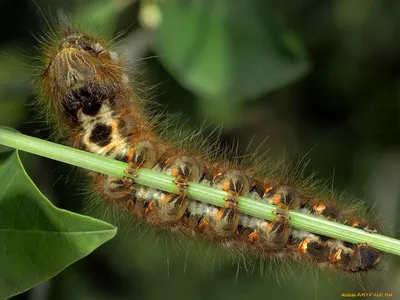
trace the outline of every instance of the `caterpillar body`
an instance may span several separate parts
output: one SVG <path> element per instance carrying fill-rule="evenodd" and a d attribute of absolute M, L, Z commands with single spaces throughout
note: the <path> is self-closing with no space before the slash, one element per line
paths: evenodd
<path fill-rule="evenodd" d="M 61 134 L 66 137 L 71 146 L 129 163 L 128 172 L 134 173 L 140 168 L 149 168 L 160 171 L 175 177 L 176 193 L 169 193 L 136 184 L 132 181 L 91 173 L 94 189 L 105 201 L 124 207 L 134 216 L 151 224 L 192 236 L 199 236 L 237 250 L 251 252 L 261 257 L 289 257 L 296 260 L 309 262 L 349 273 L 361 272 L 376 268 L 382 257 L 382 253 L 364 244 L 351 244 L 312 233 L 294 229 L 289 226 L 286 210 L 299 210 L 371 232 L 377 232 L 376 228 L 372 225 L 354 209 L 344 209 L 330 195 L 316 195 L 312 189 L 282 177 L 272 176 L 255 165 L 243 167 L 243 162 L 225 160 L 222 154 L 211 158 L 181 141 L 169 141 L 164 138 L 157 123 L 160 119 L 148 115 L 142 101 L 136 95 L 130 83 L 130 79 L 117 52 L 110 51 L 110 45 L 104 41 L 80 32 L 64 19 L 57 27 L 51 40 L 43 43 L 44 56 L 38 82 L 39 102 L 50 116 L 59 122 Z M 221 208 L 190 199 L 185 195 L 189 180 L 226 191 L 225 206 Z M 246 196 L 276 205 L 276 220 L 269 221 L 241 214 L 237 210 L 239 196 Z"/>

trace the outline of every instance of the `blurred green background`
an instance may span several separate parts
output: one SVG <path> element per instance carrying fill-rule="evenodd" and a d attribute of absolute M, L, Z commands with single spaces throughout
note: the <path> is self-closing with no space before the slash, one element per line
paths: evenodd
<path fill-rule="evenodd" d="M 345 189 L 363 199 L 375 210 L 394 237 L 400 238 L 400 222 L 397 216 L 400 211 L 400 1 L 345 0 L 333 1 L 304 0 L 282 1 L 243 0 L 163 1 L 105 0 L 100 1 L 0 0 L 0 124 L 13 127 L 26 134 L 47 138 L 50 132 L 43 122 L 38 121 L 31 105 L 34 99 L 29 74 L 37 56 L 35 36 L 40 36 L 47 19 L 53 19 L 60 8 L 81 25 L 114 33 L 124 30 L 124 34 L 116 46 L 143 84 L 137 86 L 141 92 L 167 108 L 168 113 L 180 113 L 182 122 L 194 128 L 211 123 L 206 132 L 223 123 L 222 139 L 228 147 L 239 140 L 245 147 L 252 138 L 253 149 L 268 136 L 264 149 L 274 158 L 307 156 L 311 161 L 308 172 L 318 170 L 321 181 L 333 182 L 336 189 Z M 239 264 L 228 254 L 202 242 L 185 240 L 149 229 L 144 225 L 121 228 L 117 237 L 83 260 L 76 263 L 51 280 L 15 299 L 254 299 L 274 298 L 287 299 L 339 299 L 342 292 L 362 292 L 358 280 L 323 272 L 303 271 L 303 266 L 294 264 L 289 272 L 287 266 L 266 262 L 262 264 L 256 259 Z M 31 155 L 23 155 L 23 160 L 36 184 L 57 206 L 79 212 L 85 211 L 85 180 L 67 166 Z M 400 298 L 400 259 L 389 256 L 385 259 L 386 272 L 362 279 L 366 292 L 392 292 L 394 300 Z"/>

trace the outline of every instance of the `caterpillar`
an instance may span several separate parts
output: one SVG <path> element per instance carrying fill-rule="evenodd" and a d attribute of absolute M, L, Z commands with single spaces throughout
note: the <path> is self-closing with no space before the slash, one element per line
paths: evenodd
<path fill-rule="evenodd" d="M 258 167 L 259 161 L 253 157 L 250 161 L 237 159 L 232 161 L 223 153 L 216 153 L 203 145 L 216 143 L 211 140 L 201 140 L 196 133 L 177 140 L 168 140 L 163 132 L 166 124 L 160 116 L 151 115 L 142 100 L 136 95 L 130 79 L 118 53 L 111 50 L 110 44 L 100 38 L 88 35 L 78 30 L 65 18 L 61 18 L 59 25 L 51 31 L 52 37 L 42 42 L 42 67 L 37 80 L 39 103 L 49 118 L 59 123 L 58 130 L 70 146 L 129 163 L 128 172 L 134 175 L 140 168 L 151 168 L 175 177 L 176 193 L 169 193 L 135 184 L 134 180 L 113 178 L 98 174 L 89 173 L 93 190 L 107 203 L 117 205 L 139 220 L 144 220 L 153 226 L 191 236 L 197 236 L 220 244 L 235 251 L 252 253 L 260 257 L 292 259 L 349 273 L 363 272 L 376 268 L 383 257 L 381 252 L 364 244 L 351 244 L 291 228 L 288 224 L 287 210 L 299 210 L 373 233 L 379 230 L 357 211 L 357 207 L 342 207 L 332 194 L 315 194 L 315 190 L 305 182 L 300 182 L 290 178 L 273 175 L 270 171 Z M 190 199 L 185 195 L 189 180 L 226 191 L 225 206 L 221 208 Z M 269 221 L 241 214 L 237 210 L 239 196 L 245 196 L 276 205 L 276 220 Z M 197 147 L 193 147 L 193 139 L 197 140 Z"/>

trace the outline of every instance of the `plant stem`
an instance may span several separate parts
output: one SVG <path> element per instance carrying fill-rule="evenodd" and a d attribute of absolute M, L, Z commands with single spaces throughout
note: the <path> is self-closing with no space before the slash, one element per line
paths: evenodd
<path fill-rule="evenodd" d="M 131 177 L 136 183 L 169 192 L 174 193 L 177 186 L 173 183 L 174 177 L 163 173 L 147 169 L 140 169 L 137 177 L 132 177 L 124 172 L 128 166 L 127 164 L 122 162 L 73 148 L 28 136 L 0 127 L 0 144 L 59 161 L 83 168 L 115 177 Z M 352 243 L 366 243 L 370 246 L 382 251 L 398 255 L 400 255 L 400 241 L 395 239 L 378 234 L 372 234 L 360 229 L 326 220 L 324 218 L 302 213 L 295 211 L 288 211 L 288 215 L 290 219 L 289 223 L 292 227 L 336 239 Z M 189 182 L 189 186 L 187 192 L 189 198 L 221 207 L 225 205 L 224 197 L 226 197 L 226 192 L 199 184 L 194 182 Z M 238 208 L 241 213 L 268 220 L 273 220 L 277 217 L 272 213 L 277 207 L 254 199 L 240 196 Z"/>

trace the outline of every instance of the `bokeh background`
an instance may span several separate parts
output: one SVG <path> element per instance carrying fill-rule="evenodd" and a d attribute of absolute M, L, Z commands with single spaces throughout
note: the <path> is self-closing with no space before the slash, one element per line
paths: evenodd
<path fill-rule="evenodd" d="M 0 0 L 0 125 L 11 126 L 27 134 L 45 138 L 51 134 L 44 124 L 38 121 L 31 105 L 34 99 L 29 74 L 37 56 L 35 36 L 39 36 L 48 19 L 51 23 L 60 8 L 84 27 L 94 27 L 112 34 L 124 31 L 116 46 L 123 54 L 130 68 L 135 70 L 142 94 L 167 107 L 168 113 L 181 115 L 181 121 L 194 128 L 207 124 L 206 132 L 223 123 L 221 136 L 228 147 L 239 140 L 245 147 L 251 138 L 255 147 L 268 137 L 264 150 L 269 149 L 271 158 L 307 156 L 311 161 L 307 172 L 318 170 L 318 177 L 365 200 L 376 212 L 395 237 L 400 237 L 400 138 L 400 1 L 349 0 L 325 1 L 314 0 L 272 1 L 252 0 L 166 0 L 162 1 L 106 0 L 90 1 Z M 142 226 L 121 229 L 117 237 L 86 258 L 74 264 L 53 279 L 14 299 L 261 299 L 268 298 L 291 299 L 340 299 L 342 292 L 361 292 L 362 288 L 357 280 L 324 272 L 304 272 L 302 266 L 294 265 L 287 272 L 287 266 L 265 264 L 266 273 L 260 274 L 260 263 L 255 259 L 247 264 L 247 269 L 226 253 L 202 242 L 182 240 Z M 85 211 L 84 180 L 67 166 L 31 155 L 23 155 L 23 160 L 31 176 L 39 187 L 57 206 L 77 212 Z M 389 255 L 385 262 L 386 270 L 379 275 L 362 279 L 366 292 L 391 292 L 394 300 L 400 298 L 400 260 Z"/>

